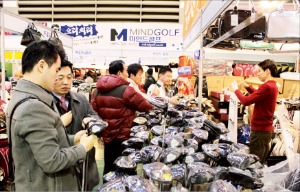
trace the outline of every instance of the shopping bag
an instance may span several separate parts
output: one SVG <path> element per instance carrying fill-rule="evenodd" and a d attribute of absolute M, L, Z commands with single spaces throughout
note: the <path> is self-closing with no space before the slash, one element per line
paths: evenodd
<path fill-rule="evenodd" d="M 49 41 L 56 45 L 63 47 L 63 43 L 62 42 L 59 38 L 57 33 L 55 29 L 53 29 L 51 33 L 51 35 L 49 39 Z"/>
<path fill-rule="evenodd" d="M 24 32 L 21 40 L 21 45 L 22 45 L 26 46 L 35 41 L 40 41 L 41 39 L 42 34 L 39 32 L 34 24 L 35 23 L 30 23 L 27 28 Z"/>
<path fill-rule="evenodd" d="M 270 13 L 268 20 L 267 27 L 267 41 L 287 43 L 300 42 L 300 30 L 299 26 L 300 26 L 299 18 L 300 14 L 299 15 L 300 9 L 296 10 L 286 10 L 280 9 L 282 10 L 277 10 Z"/>

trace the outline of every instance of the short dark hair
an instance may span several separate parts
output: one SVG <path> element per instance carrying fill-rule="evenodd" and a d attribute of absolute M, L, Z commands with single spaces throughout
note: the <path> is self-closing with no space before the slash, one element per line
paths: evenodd
<path fill-rule="evenodd" d="M 272 77 L 276 77 L 277 73 L 277 67 L 274 61 L 269 59 L 265 60 L 259 63 L 258 66 L 259 66 L 265 71 L 267 69 L 269 69 Z"/>
<path fill-rule="evenodd" d="M 69 67 L 71 70 L 72 75 L 73 73 L 73 65 L 70 61 L 63 59 L 65 60 L 62 60 L 61 64 L 61 68 L 64 67 Z"/>
<path fill-rule="evenodd" d="M 160 68 L 158 75 L 161 74 L 163 75 L 167 73 L 167 72 L 171 72 L 172 74 L 172 72 L 171 68 L 167 67 L 168 66 L 164 66 Z"/>
<path fill-rule="evenodd" d="M 109 74 L 113 74 L 116 75 L 119 71 L 122 72 L 123 72 L 124 69 L 123 64 L 125 64 L 125 62 L 121 60 L 114 60 L 116 61 L 112 61 L 109 65 Z"/>
<path fill-rule="evenodd" d="M 147 73 L 147 74 L 152 75 L 153 75 L 153 69 L 152 68 L 148 68 Z"/>
<path fill-rule="evenodd" d="M 141 65 L 137 63 L 132 63 L 134 64 L 130 64 L 127 69 L 128 73 L 128 77 L 130 77 L 130 74 L 134 74 L 132 75 L 136 76 L 136 74 L 140 71 L 144 72 L 143 71 L 143 69 Z"/>
<path fill-rule="evenodd" d="M 44 40 L 42 41 L 36 41 L 29 44 L 25 50 L 22 57 L 22 73 L 24 74 L 27 72 L 31 72 L 36 64 L 43 58 L 50 68 L 53 64 L 53 63 L 57 61 L 59 55 L 62 61 L 64 59 L 66 55 L 64 50 L 61 46 L 55 45 L 48 41 Z"/>

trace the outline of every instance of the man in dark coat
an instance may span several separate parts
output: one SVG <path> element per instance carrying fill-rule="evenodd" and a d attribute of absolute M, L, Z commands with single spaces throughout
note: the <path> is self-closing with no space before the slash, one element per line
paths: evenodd
<path fill-rule="evenodd" d="M 151 68 L 149 68 L 146 72 L 145 74 L 146 76 L 145 82 L 143 88 L 146 92 L 147 94 L 148 89 L 151 84 L 155 84 L 156 82 L 156 81 L 153 76 L 153 69 Z"/>
<path fill-rule="evenodd" d="M 25 50 L 22 57 L 22 67 L 23 79 L 19 80 L 8 106 L 7 113 L 7 122 L 11 122 L 11 126 L 8 124 L 9 135 L 11 135 L 12 152 L 15 168 L 15 179 L 16 191 L 80 191 L 77 175 L 75 169 L 75 165 L 79 162 L 85 160 L 87 152 L 91 150 L 94 144 L 93 137 L 85 134 L 86 131 L 81 131 L 74 135 L 67 135 L 64 127 L 55 105 L 51 93 L 53 91 L 55 82 L 61 63 L 61 58 L 66 57 L 61 48 L 46 41 L 38 41 L 30 44 Z M 23 100 L 23 102 L 15 110 L 13 115 L 12 112 L 17 103 Z M 24 101 L 28 97 L 33 98 Z"/>
<path fill-rule="evenodd" d="M 97 83 L 96 93 L 92 94 L 92 105 L 94 110 L 110 125 L 101 133 L 105 144 L 104 153 L 105 166 L 104 169 L 104 174 L 115 170 L 113 163 L 117 157 L 121 156 L 122 152 L 124 149 L 120 143 L 130 138 L 130 130 L 133 125 L 133 119 L 134 121 L 136 111 L 149 112 L 153 107 L 144 97 L 135 91 L 133 87 L 129 86 L 129 82 L 125 81 L 128 77 L 127 68 L 124 62 L 120 60 L 117 60 L 110 63 L 109 68 L 109 75 L 102 76 Z"/>
<path fill-rule="evenodd" d="M 61 64 L 61 68 L 58 74 L 53 93 L 55 100 L 56 105 L 66 127 L 67 133 L 71 134 L 75 134 L 80 131 L 84 129 L 82 125 L 82 120 L 87 116 L 93 116 L 93 118 L 101 120 L 97 113 L 93 110 L 89 102 L 84 95 L 71 91 L 70 90 L 72 85 L 73 77 L 73 70 L 72 68 L 73 64 L 67 60 L 63 60 Z M 88 153 L 88 157 L 86 163 L 87 168 L 85 176 L 85 186 L 81 186 L 84 188 L 84 191 L 92 191 L 94 187 L 98 185 L 100 181 L 97 166 L 95 159 L 95 147 Z M 64 101 L 66 105 L 66 110 L 62 105 L 61 98 L 64 97 Z M 81 173 L 80 174 L 82 177 L 83 168 L 81 164 L 80 169 Z"/>

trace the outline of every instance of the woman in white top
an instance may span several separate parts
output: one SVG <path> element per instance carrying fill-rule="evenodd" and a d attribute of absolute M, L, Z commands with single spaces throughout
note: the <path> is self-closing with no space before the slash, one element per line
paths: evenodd
<path fill-rule="evenodd" d="M 133 87 L 135 90 L 137 92 L 143 96 L 143 97 L 147 99 L 148 97 L 144 90 L 143 89 L 141 85 L 142 81 L 143 69 L 141 65 L 136 63 L 132 63 L 134 64 L 130 64 L 127 69 L 129 78 L 126 80 L 130 83 L 129 86 Z"/>

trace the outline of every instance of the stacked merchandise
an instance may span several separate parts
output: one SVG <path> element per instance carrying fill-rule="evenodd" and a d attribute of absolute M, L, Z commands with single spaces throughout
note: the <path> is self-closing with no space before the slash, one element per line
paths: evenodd
<path fill-rule="evenodd" d="M 203 65 L 203 71 L 202 71 L 204 76 L 228 76 L 232 75 L 232 61 L 228 60 L 204 60 Z"/>
<path fill-rule="evenodd" d="M 122 145 L 126 147 L 122 156 L 115 161 L 117 171 L 109 173 L 103 176 L 104 184 L 98 188 L 98 191 L 209 191 L 218 191 L 225 187 L 230 191 L 236 191 L 244 189 L 258 189 L 264 187 L 261 180 L 263 167 L 260 163 L 258 157 L 249 153 L 249 149 L 246 145 L 233 143 L 227 135 L 229 131 L 223 123 L 216 123 L 207 119 L 206 115 L 199 110 L 194 99 L 181 98 L 179 104 L 174 106 L 168 105 L 164 98 L 156 97 L 149 100 L 156 107 L 149 113 L 139 113 L 134 121 L 135 125 L 131 129 L 131 139 L 124 141 Z M 137 176 L 136 170 L 137 164 L 143 164 L 143 176 Z"/>

